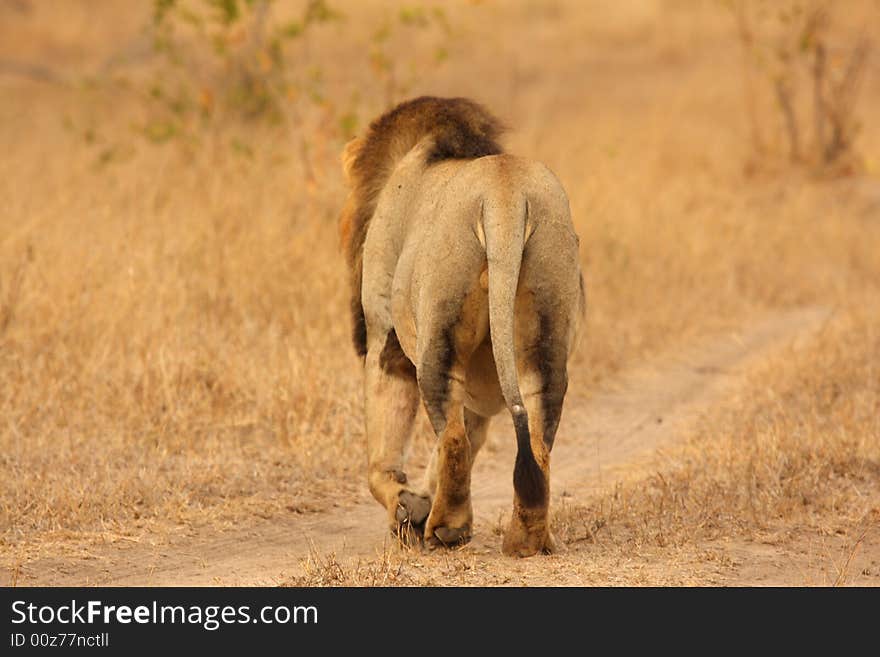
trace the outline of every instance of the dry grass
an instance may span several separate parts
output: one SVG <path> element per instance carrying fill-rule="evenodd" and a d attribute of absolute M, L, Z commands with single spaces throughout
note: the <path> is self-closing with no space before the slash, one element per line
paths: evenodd
<path fill-rule="evenodd" d="M 709 416 L 684 448 L 665 455 L 651 479 L 624 485 L 582 507 L 562 509 L 557 515 L 557 527 L 569 543 L 587 542 L 633 551 L 648 546 L 672 549 L 731 539 L 777 544 L 806 533 L 816 536 L 846 536 L 854 549 L 870 529 L 874 540 L 880 518 L 880 337 L 875 317 L 858 310 L 834 320 L 813 343 L 772 360 L 752 373 L 742 397 L 731 401 L 728 408 Z"/>
<path fill-rule="evenodd" d="M 311 157 L 315 181 L 308 186 L 294 133 L 244 125 L 206 135 L 200 148 L 157 147 L 137 140 L 129 128 L 140 110 L 123 89 L 94 90 L 0 77 L 0 199 L 0 561 L 11 563 L 111 536 L 162 536 L 177 528 L 238 522 L 250 516 L 309 511 L 361 490 L 363 461 L 358 363 L 349 345 L 344 266 L 337 250 L 335 220 L 343 193 L 335 159 L 342 142 L 331 134 L 315 135 Z M 662 3 L 633 3 L 625 9 L 556 2 L 455 6 L 458 37 L 447 65 L 412 91 L 473 96 L 500 110 L 512 128 L 509 149 L 545 160 L 568 188 L 582 242 L 590 308 L 587 336 L 573 370 L 572 399 L 632 361 L 771 308 L 817 303 L 850 308 L 854 294 L 868 308 L 877 309 L 880 222 L 876 179 L 818 182 L 799 177 L 761 182 L 741 176 L 747 148 L 732 24 L 719 7 L 680 8 Z M 754 512 L 771 530 L 778 518 L 834 504 L 822 486 L 833 476 L 857 487 L 872 453 L 845 461 L 846 449 L 868 449 L 858 432 L 867 397 L 827 399 L 843 429 L 829 430 L 810 388 L 747 403 L 766 441 L 749 443 L 750 461 L 735 449 L 712 448 L 686 466 L 687 478 L 657 481 L 626 517 L 633 522 L 644 509 L 648 518 L 643 540 L 672 541 L 696 521 L 710 535 L 715 522 L 726 531 Z M 144 18 L 106 3 L 106 22 L 87 21 L 93 3 L 68 3 L 0 27 L 0 59 L 25 58 L 70 76 L 95 70 L 114 53 L 135 41 Z M 313 49 L 326 55 L 329 93 L 348 80 L 371 80 L 356 46 L 367 37 L 353 24 L 318 36 Z M 842 362 L 841 385 L 856 380 L 858 359 L 877 362 L 877 342 L 869 321 L 854 321 L 832 353 L 839 360 L 806 365 L 797 376 L 826 378 Z M 877 75 L 868 75 L 862 92 L 866 117 L 880 100 Z M 868 154 L 879 152 L 880 129 L 866 122 L 861 143 Z M 62 126 L 65 115 L 96 130 L 91 142 Z M 791 495 L 815 483 L 820 486 L 805 506 Z M 246 140 L 252 157 L 230 149 L 232 137 Z M 729 431 L 730 440 L 755 433 L 746 425 Z M 717 481 L 705 473 L 724 473 L 734 460 L 739 466 Z M 375 111 L 381 101 L 368 98 L 363 111 Z M 588 508 L 583 522 L 608 512 Z M 368 9 L 353 4 L 345 9 L 354 16 Z"/>

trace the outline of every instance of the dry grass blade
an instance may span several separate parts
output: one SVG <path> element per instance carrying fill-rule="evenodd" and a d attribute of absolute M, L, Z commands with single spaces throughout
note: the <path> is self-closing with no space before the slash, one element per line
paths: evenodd
<path fill-rule="evenodd" d="M 867 534 L 867 529 L 864 529 L 858 537 L 852 544 L 847 546 L 844 555 L 845 557 L 843 562 L 837 569 L 837 575 L 833 585 L 836 587 L 845 585 L 849 574 L 849 570 L 853 561 Z"/>

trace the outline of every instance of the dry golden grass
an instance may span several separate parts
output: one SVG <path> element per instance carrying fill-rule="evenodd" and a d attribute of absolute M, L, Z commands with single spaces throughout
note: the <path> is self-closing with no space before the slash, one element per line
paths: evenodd
<path fill-rule="evenodd" d="M 844 536 L 855 542 L 870 532 L 872 540 L 880 539 L 880 367 L 880 336 L 875 316 L 858 309 L 834 319 L 813 343 L 772 360 L 752 372 L 742 398 L 730 401 L 729 407 L 709 416 L 685 446 L 663 456 L 652 478 L 623 485 L 585 506 L 563 509 L 556 515 L 557 527 L 570 544 L 593 543 L 620 550 L 637 551 L 647 546 L 672 549 L 737 538 L 753 542 L 782 543 L 793 537 Z"/>
<path fill-rule="evenodd" d="M 343 262 L 338 252 L 335 219 L 344 194 L 336 160 L 342 141 L 329 130 L 309 135 L 314 182 L 307 185 L 297 135 L 272 127 L 228 124 L 205 135 L 198 149 L 150 145 L 131 133 L 141 110 L 125 89 L 88 90 L 7 76 L 0 78 L 0 443 L 0 561 L 8 563 L 115 536 L 162 536 L 172 531 L 320 508 L 364 488 L 359 363 L 350 347 Z M 816 303 L 849 309 L 854 295 L 866 310 L 828 356 L 820 351 L 793 376 L 871 383 L 857 363 L 878 361 L 869 309 L 877 316 L 880 269 L 880 192 L 876 178 L 817 182 L 800 173 L 772 181 L 743 178 L 746 132 L 733 25 L 720 7 L 644 2 L 613 10 L 607 3 L 461 4 L 450 10 L 457 28 L 449 62 L 411 92 L 473 96 L 499 111 L 511 127 L 509 150 L 543 159 L 557 172 L 568 190 L 581 239 L 590 308 L 587 335 L 572 372 L 572 400 L 623 366 L 768 309 Z M 663 512 L 649 511 L 663 489 L 651 488 L 623 522 L 658 513 L 669 541 L 692 526 L 701 504 L 725 529 L 757 504 L 768 527 L 777 515 L 808 513 L 793 493 L 832 472 L 849 483 L 867 475 L 873 451 L 845 460 L 845 446 L 859 445 L 867 396 L 829 401 L 837 430 L 830 431 L 810 386 L 798 391 L 780 383 L 781 397 L 751 413 L 766 440 L 749 443 L 750 462 L 729 446 L 752 427 L 727 425 L 728 439 L 712 441 L 669 486 Z M 0 59 L 32 60 L 70 77 L 90 73 L 137 38 L 144 16 L 106 2 L 100 22 L 87 20 L 94 3 L 70 2 L 0 24 Z M 353 79 L 369 89 L 372 79 L 358 47 L 369 37 L 356 19 L 375 7 L 349 4 L 350 24 L 317 34 L 312 49 L 325 59 L 330 99 L 341 105 Z M 879 174 L 880 127 L 865 120 L 861 143 L 871 176 Z M 877 72 L 866 80 L 862 110 L 868 118 L 880 103 Z M 91 142 L 63 126 L 64 116 L 95 131 Z M 362 121 L 381 108 L 381 99 L 365 94 Z M 229 147 L 234 137 L 248 144 L 251 157 Z M 832 504 L 821 485 L 811 504 Z M 751 471 L 764 488 L 741 487 Z M 732 465 L 739 464 L 718 482 L 708 476 Z"/>

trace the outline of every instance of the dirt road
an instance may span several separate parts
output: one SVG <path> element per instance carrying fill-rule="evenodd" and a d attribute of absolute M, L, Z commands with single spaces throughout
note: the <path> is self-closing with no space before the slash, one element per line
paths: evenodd
<path fill-rule="evenodd" d="M 685 435 L 689 426 L 700 416 L 734 394 L 746 368 L 821 327 L 829 315 L 826 309 L 810 308 L 771 315 L 756 324 L 703 341 L 685 351 L 623 374 L 583 403 L 571 403 L 565 409 L 553 457 L 552 482 L 555 504 L 562 498 L 576 501 L 613 484 L 623 476 L 634 476 L 649 466 L 649 459 Z M 43 560 L 23 565 L 18 573 L 18 585 L 272 585 L 297 575 L 311 550 L 319 554 L 333 553 L 342 561 L 373 557 L 388 547 L 383 510 L 364 493 L 359 501 L 324 513 L 263 521 L 231 531 L 190 537 L 155 546 L 145 537 L 138 542 L 121 541 L 78 561 Z M 514 452 L 510 422 L 496 419 L 487 448 L 476 465 L 474 475 L 475 539 L 466 549 L 476 554 L 495 553 L 500 539 L 492 530 L 510 509 L 512 494 L 511 474 Z"/>

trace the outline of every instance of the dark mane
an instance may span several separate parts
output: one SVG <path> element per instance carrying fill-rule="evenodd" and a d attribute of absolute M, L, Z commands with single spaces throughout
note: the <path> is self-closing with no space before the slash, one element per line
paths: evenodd
<path fill-rule="evenodd" d="M 473 159 L 503 152 L 497 141 L 504 129 L 500 121 L 479 104 L 466 98 L 441 98 L 424 96 L 401 103 L 372 122 L 363 137 L 348 146 L 343 156 L 344 166 L 351 185 L 351 193 L 339 223 L 351 276 L 351 310 L 353 318 L 353 338 L 358 355 L 366 355 L 366 328 L 361 299 L 362 269 L 362 252 L 369 223 L 374 213 L 378 197 L 397 163 L 414 147 L 427 137 L 434 138 L 426 157 L 426 164 L 452 159 Z"/>

